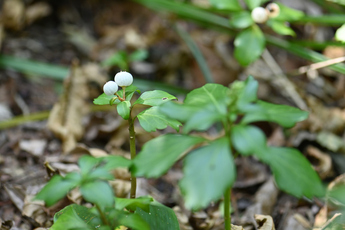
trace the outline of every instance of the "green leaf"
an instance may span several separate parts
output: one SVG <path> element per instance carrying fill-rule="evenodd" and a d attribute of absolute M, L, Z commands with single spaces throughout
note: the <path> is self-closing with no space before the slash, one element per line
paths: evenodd
<path fill-rule="evenodd" d="M 104 93 L 102 94 L 93 100 L 93 103 L 97 105 L 108 105 L 110 104 L 110 100 L 113 100 L 111 99 L 117 96 L 114 95 L 110 95 L 112 96 L 107 95 Z M 117 99 L 116 99 L 113 104 L 117 104 L 121 102 Z"/>
<path fill-rule="evenodd" d="M 231 130 L 231 140 L 233 144 L 233 145 L 238 152 L 243 155 L 262 155 L 266 151 L 267 147 L 265 134 L 258 128 L 254 126 L 240 125 L 234 125 Z"/>
<path fill-rule="evenodd" d="M 124 101 L 120 102 L 117 106 L 117 111 L 120 116 L 125 120 L 129 120 L 128 119 L 130 115 L 131 109 L 130 110 L 131 104 L 129 101 Z"/>
<path fill-rule="evenodd" d="M 120 225 L 122 225 L 134 230 L 152 230 L 147 222 L 142 217 L 142 216 L 136 213 L 130 213 L 126 212 L 125 214 L 124 211 L 122 215 L 116 215 L 116 218 Z M 119 212 L 118 210 L 115 211 Z"/>
<path fill-rule="evenodd" d="M 101 65 L 105 67 L 110 66 L 117 66 L 121 69 L 123 70 L 127 70 L 128 68 L 127 60 L 128 56 L 126 52 L 124 51 L 118 51 L 108 58 L 101 63 Z"/>
<path fill-rule="evenodd" d="M 235 57 L 242 66 L 247 66 L 260 57 L 265 47 L 265 39 L 264 35 L 261 30 L 257 25 L 252 25 L 252 26 L 240 32 L 236 37 L 234 43 L 235 47 L 234 54 Z"/>
<path fill-rule="evenodd" d="M 322 197 L 324 193 L 324 189 L 318 176 L 311 166 L 309 162 L 301 153 L 294 149 L 290 148 L 286 148 L 268 147 L 266 144 L 266 139 L 264 133 L 259 129 L 253 126 L 237 125 L 233 127 L 231 134 L 232 143 L 238 152 L 244 155 L 254 155 L 262 161 L 270 166 L 274 175 L 276 181 L 280 189 L 289 193 L 297 197 L 305 196 L 310 198 L 314 196 Z"/>
<path fill-rule="evenodd" d="M 254 102 L 257 100 L 258 82 L 251 76 L 250 76 L 243 82 L 244 86 L 243 87 L 235 92 L 238 96 L 237 102 L 236 104 L 239 109 L 244 106 L 252 102 Z"/>
<path fill-rule="evenodd" d="M 296 35 L 294 31 L 288 26 L 287 27 L 286 22 L 282 21 L 275 20 L 273 19 L 269 19 L 266 24 L 272 28 L 275 32 L 281 35 L 287 35 L 294 36 Z"/>
<path fill-rule="evenodd" d="M 335 34 L 335 39 L 338 41 L 345 42 L 345 24 L 344 24 L 339 28 L 338 28 Z"/>
<path fill-rule="evenodd" d="M 216 201 L 222 196 L 226 189 L 230 188 L 234 181 L 236 176 L 235 166 L 233 160 L 228 138 L 222 138 L 212 142 L 208 145 L 197 149 L 188 154 L 185 159 L 183 168 L 184 176 L 180 183 L 181 192 L 184 195 L 186 207 L 195 210 L 207 207 L 211 201 Z"/>
<path fill-rule="evenodd" d="M 121 210 L 122 210 L 125 208 L 128 210 L 135 211 L 137 207 L 138 207 L 145 211 L 145 212 L 149 212 L 149 204 L 155 200 L 151 197 L 147 197 L 149 196 L 145 197 L 138 197 L 134 199 L 120 198 L 115 198 L 116 209 Z"/>
<path fill-rule="evenodd" d="M 242 8 L 239 3 L 238 0 L 210 0 L 211 5 L 214 7 L 218 9 L 225 10 L 234 11 L 238 11 L 242 10 Z"/>
<path fill-rule="evenodd" d="M 54 215 L 54 223 L 52 227 L 49 229 L 53 230 L 86 229 L 94 229 L 102 223 L 96 214 L 90 212 L 89 209 L 83 206 L 75 204 L 73 204 L 66 207 L 58 212 Z"/>
<path fill-rule="evenodd" d="M 260 6 L 264 3 L 268 1 L 269 0 L 245 0 L 245 2 L 249 9 L 252 10 L 255 8 Z"/>
<path fill-rule="evenodd" d="M 245 113 L 244 117 L 241 121 L 242 124 L 245 124 L 258 121 L 266 121 L 275 122 L 284 127 L 287 128 L 293 127 L 296 123 L 305 120 L 308 116 L 308 112 L 299 109 L 291 106 L 274 104 L 262 101 L 259 101 L 255 104 L 249 104 L 241 108 L 241 112 Z"/>
<path fill-rule="evenodd" d="M 144 211 L 138 207 L 135 213 L 139 214 L 149 225 L 151 230 L 180 230 L 178 221 L 176 216 L 173 210 L 161 204 L 156 201 L 153 201 L 149 206 L 149 212 Z"/>
<path fill-rule="evenodd" d="M 195 145 L 200 143 L 204 141 L 204 139 L 200 137 L 189 136 L 185 135 L 167 134 L 168 135 L 163 135 L 151 140 L 144 145 L 141 152 L 139 153 L 133 161 L 133 165 L 131 171 L 137 176 L 144 176 L 148 178 L 156 178 L 160 176 L 166 172 L 183 154 Z"/>
<path fill-rule="evenodd" d="M 93 181 L 87 182 L 81 185 L 80 187 L 80 191 L 86 201 L 99 205 L 102 208 L 108 207 L 112 207 L 114 204 L 114 197 L 113 190 L 107 182 L 98 180 L 100 181 Z"/>
<path fill-rule="evenodd" d="M 90 171 L 94 169 L 101 161 L 101 159 L 100 158 L 96 158 L 89 155 L 85 155 L 81 157 L 80 157 L 78 161 L 78 165 L 79 165 L 81 172 L 82 175 L 86 175 L 90 173 Z"/>
<path fill-rule="evenodd" d="M 145 60 L 148 56 L 148 51 L 144 49 L 140 49 L 138 50 L 137 50 L 130 54 L 128 59 L 129 59 L 130 62 L 139 61 Z"/>
<path fill-rule="evenodd" d="M 179 131 L 179 126 L 181 126 L 180 122 L 174 119 L 168 117 L 159 111 L 158 107 L 154 106 L 141 112 L 137 115 L 139 122 L 143 129 L 148 132 L 153 132 L 157 130 L 158 129 L 164 129 L 168 126 L 172 127 L 173 128 L 177 131 Z"/>
<path fill-rule="evenodd" d="M 283 21 L 295 21 L 300 19 L 303 18 L 304 14 L 302 11 L 299 11 L 286 6 L 280 3 L 276 2 L 278 5 L 280 9 L 279 15 L 273 19 Z"/>
<path fill-rule="evenodd" d="M 287 148 L 269 147 L 264 155 L 260 159 L 269 165 L 274 175 L 275 180 L 279 188 L 288 193 L 300 198 L 304 196 L 311 198 L 315 196 L 318 197 L 323 197 L 325 194 L 325 190 L 323 186 L 319 177 L 309 162 L 298 150 L 291 148 Z"/>
<path fill-rule="evenodd" d="M 250 12 L 246 11 L 241 11 L 239 12 L 233 13 L 230 20 L 230 25 L 234 27 L 234 28 L 243 29 L 248 27 L 252 25 L 254 22 L 251 16 Z"/>
<path fill-rule="evenodd" d="M 85 175 L 83 175 L 83 179 L 86 180 L 93 180 L 97 179 L 104 180 L 113 180 L 114 178 L 113 174 L 110 173 L 108 169 L 101 167 L 100 167 L 93 170 L 89 173 Z"/>
<path fill-rule="evenodd" d="M 160 111 L 167 116 L 181 121 L 186 123 L 184 127 L 184 132 L 187 133 L 192 130 L 202 131 L 207 129 L 216 122 L 226 119 L 227 113 L 227 105 L 231 99 L 227 96 L 229 93 L 229 88 L 223 86 L 219 84 L 213 84 L 209 83 L 200 88 L 196 89 L 192 91 L 187 95 L 183 105 L 174 103 L 167 103 L 160 106 Z"/>
<path fill-rule="evenodd" d="M 79 173 L 73 172 L 75 173 L 68 173 L 65 178 L 61 177 L 60 175 L 56 175 L 51 178 L 51 179 L 36 196 L 35 199 L 38 200 L 43 200 L 48 207 L 53 205 L 59 201 L 61 199 L 66 196 L 66 195 L 70 190 L 78 185 L 81 181 L 81 177 Z"/>
<path fill-rule="evenodd" d="M 166 102 L 171 100 L 176 99 L 176 97 L 165 92 L 160 90 L 152 90 L 154 91 L 149 91 L 145 92 L 135 101 L 134 105 L 136 104 L 140 104 L 153 106 L 157 106 L 162 104 Z"/>
<path fill-rule="evenodd" d="M 105 165 L 102 167 L 108 170 L 113 170 L 117 168 L 128 168 L 130 167 L 132 163 L 131 160 L 128 159 L 121 156 L 109 155 L 110 156 L 102 157 L 101 158 L 104 163 L 105 161 Z"/>

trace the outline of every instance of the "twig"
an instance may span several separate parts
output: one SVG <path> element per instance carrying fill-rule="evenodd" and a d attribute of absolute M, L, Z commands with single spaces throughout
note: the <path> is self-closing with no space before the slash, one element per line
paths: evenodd
<path fill-rule="evenodd" d="M 264 60 L 269 68 L 270 68 L 277 79 L 273 80 L 272 78 L 272 83 L 276 84 L 277 86 L 281 88 L 286 95 L 286 96 L 290 97 L 293 101 L 299 108 L 304 110 L 308 110 L 308 108 L 306 104 L 299 94 L 296 90 L 294 85 L 293 84 L 287 77 L 274 59 L 267 49 L 265 49 L 262 55 L 263 60 Z"/>

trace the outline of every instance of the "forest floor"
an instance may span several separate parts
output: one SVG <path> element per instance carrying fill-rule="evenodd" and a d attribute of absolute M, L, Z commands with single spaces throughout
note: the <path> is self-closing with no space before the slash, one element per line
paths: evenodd
<path fill-rule="evenodd" d="M 140 49 L 148 50 L 148 56 L 145 60 L 131 63 L 128 70 L 134 75 L 134 84 L 143 89 L 164 89 L 183 100 L 185 93 L 206 83 L 199 67 L 183 40 L 173 28 L 173 23 L 177 22 L 186 29 L 204 54 L 215 82 L 226 85 L 238 79 L 242 80 L 252 74 L 260 83 L 258 95 L 263 100 L 296 106 L 286 89 L 286 82 L 294 86 L 301 100 L 310 113 L 309 118 L 289 130 L 264 122 L 255 124 L 265 132 L 270 145 L 296 147 L 310 160 L 325 185 L 335 181 L 344 183 L 345 159 L 344 129 L 345 125 L 345 77 L 326 68 L 279 80 L 265 57 L 246 68 L 240 67 L 231 55 L 233 38 L 223 33 L 202 28 L 167 14 L 159 14 L 131 1 L 84 0 L 70 1 L 40 1 L 4 0 L 0 3 L 10 2 L 13 12 L 6 12 L 3 6 L 0 37 L 2 60 L 12 61 L 11 68 L 1 65 L 0 74 L 0 229 L 19 229 L 24 230 L 51 226 L 54 213 L 69 204 L 83 202 L 78 192 L 73 193 L 51 208 L 30 200 L 47 181 L 47 165 L 63 174 L 77 169 L 77 159 L 84 154 L 95 156 L 110 154 L 129 156 L 128 128 L 112 107 L 93 106 L 92 100 L 102 93 L 102 85 L 121 69 L 116 66 L 107 66 L 100 64 L 117 51 L 133 52 Z M 298 199 L 277 189 L 268 166 L 251 157 L 237 157 L 237 177 L 232 194 L 233 223 L 249 229 L 257 229 L 254 214 L 272 215 L 276 230 L 299 230 L 320 227 L 335 214 L 324 199 Z M 224 229 L 219 203 L 213 203 L 206 209 L 193 213 L 185 209 L 177 183 L 182 176 L 182 163 L 178 161 L 168 173 L 158 179 L 139 179 L 138 195 L 150 195 L 163 204 L 173 208 L 179 220 L 181 229 Z M 289 73 L 310 63 L 274 47 L 268 47 L 267 55 L 273 59 L 282 72 Z M 127 197 L 130 188 L 129 172 L 123 170 L 118 176 L 114 187 L 117 197 Z M 29 63 L 35 72 L 16 69 L 13 63 L 25 65 L 24 60 L 32 60 L 62 67 L 58 68 L 51 67 L 51 74 L 38 73 L 43 67 Z M 136 129 L 138 150 L 149 140 L 172 130 L 147 133 L 137 125 Z M 344 48 L 331 47 L 323 52 L 330 57 L 344 56 Z M 305 28 L 297 27 L 300 36 L 306 36 Z M 64 108 L 57 111 L 52 110 L 54 105 Z"/>

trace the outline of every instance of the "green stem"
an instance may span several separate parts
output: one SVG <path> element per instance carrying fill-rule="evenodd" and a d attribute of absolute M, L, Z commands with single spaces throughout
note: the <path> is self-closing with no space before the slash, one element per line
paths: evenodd
<path fill-rule="evenodd" d="M 99 206 L 99 205 L 96 204 L 96 208 L 98 211 L 100 215 L 102 221 L 105 225 L 110 226 L 110 225 L 107 219 Z"/>
<path fill-rule="evenodd" d="M 224 220 L 225 230 L 231 230 L 231 215 L 230 211 L 231 197 L 231 188 L 229 188 L 225 191 L 224 196 Z"/>
<path fill-rule="evenodd" d="M 135 137 L 134 124 L 134 120 L 130 115 L 128 121 L 129 122 L 129 126 L 130 142 L 130 146 L 131 160 L 133 160 L 136 156 L 136 152 Z M 136 178 L 133 172 L 131 172 L 131 186 L 130 197 L 131 199 L 135 199 L 136 197 L 136 189 L 137 183 Z"/>

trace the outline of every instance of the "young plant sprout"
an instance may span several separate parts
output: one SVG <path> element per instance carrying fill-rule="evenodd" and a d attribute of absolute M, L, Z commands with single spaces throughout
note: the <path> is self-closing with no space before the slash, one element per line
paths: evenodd
<path fill-rule="evenodd" d="M 111 96 L 115 94 L 118 90 L 118 84 L 116 82 L 112 81 L 108 81 L 108 83 L 107 81 L 103 87 L 103 90 L 106 95 Z"/>
<path fill-rule="evenodd" d="M 254 22 L 259 23 L 265 23 L 268 19 L 268 13 L 266 9 L 262 7 L 256 7 L 256 9 L 255 7 L 251 13 L 251 16 Z"/>

